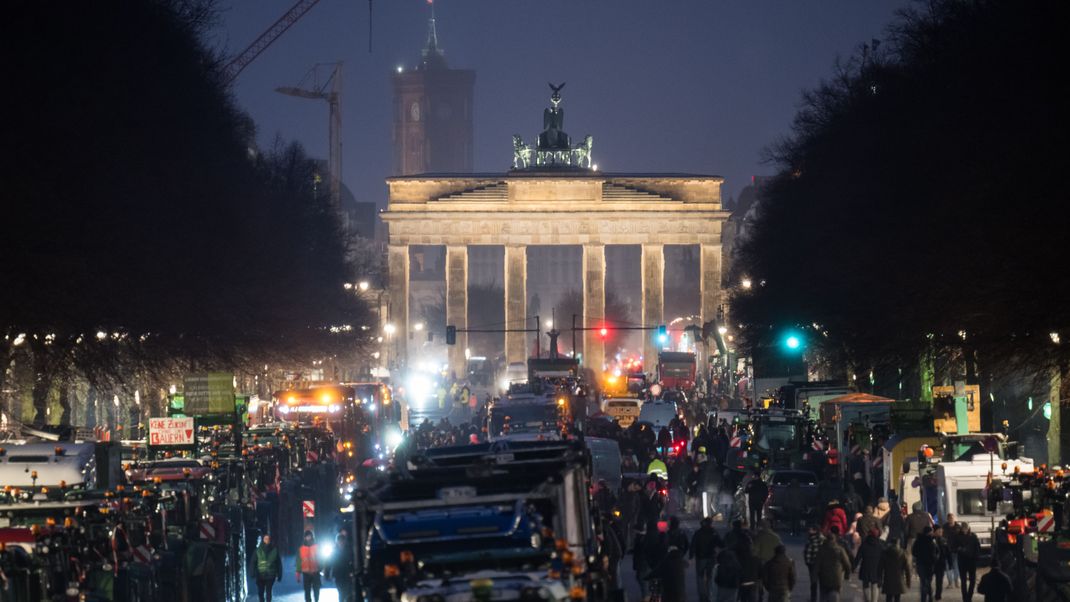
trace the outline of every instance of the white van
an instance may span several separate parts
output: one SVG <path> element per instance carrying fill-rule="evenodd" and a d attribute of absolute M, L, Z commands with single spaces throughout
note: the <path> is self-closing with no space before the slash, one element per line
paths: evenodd
<path fill-rule="evenodd" d="M 679 415 L 678 409 L 676 403 L 660 400 L 653 400 L 646 402 L 642 405 L 638 419 L 641 422 L 647 422 L 653 426 L 655 433 L 659 432 L 662 427 L 668 427 L 673 418 Z"/>

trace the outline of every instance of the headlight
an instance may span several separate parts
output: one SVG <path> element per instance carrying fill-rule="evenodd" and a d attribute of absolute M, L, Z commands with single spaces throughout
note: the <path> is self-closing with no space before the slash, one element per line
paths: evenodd
<path fill-rule="evenodd" d="M 319 546 L 319 553 L 320 559 L 325 560 L 330 560 L 333 555 L 334 551 L 334 544 L 329 542 L 325 542 Z"/>

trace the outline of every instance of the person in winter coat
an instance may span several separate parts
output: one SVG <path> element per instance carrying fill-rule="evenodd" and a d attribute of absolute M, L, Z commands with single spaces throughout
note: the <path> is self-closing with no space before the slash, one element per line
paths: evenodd
<path fill-rule="evenodd" d="M 354 563 L 353 547 L 349 540 L 347 530 L 341 529 L 336 537 L 333 557 L 326 573 L 327 578 L 335 581 L 339 602 L 351 602 L 355 585 L 353 577 Z"/>
<path fill-rule="evenodd" d="M 688 556 L 695 559 L 695 567 L 698 593 L 700 602 L 711 602 L 715 594 L 713 576 L 718 549 L 723 548 L 724 544 L 714 526 L 712 518 L 707 517 L 702 520 L 700 527 L 694 534 L 691 541 Z"/>
<path fill-rule="evenodd" d="M 998 560 L 998 556 L 993 556 L 993 558 L 990 570 L 981 579 L 978 585 L 977 592 L 984 595 L 984 602 L 1007 602 L 1011 597 L 1013 589 L 1012 583 L 1010 579 L 1000 566 Z"/>
<path fill-rule="evenodd" d="M 897 545 L 892 544 L 885 547 L 881 556 L 878 579 L 881 585 L 881 589 L 886 598 L 886 602 L 899 602 L 901 596 L 909 590 L 911 583 L 911 574 L 909 562 L 903 550 Z"/>
<path fill-rule="evenodd" d="M 714 580 L 717 587 L 717 593 L 716 602 L 737 602 L 738 593 L 741 581 L 741 574 L 742 568 L 733 548 L 725 548 L 718 556 L 716 574 Z"/>
<path fill-rule="evenodd" d="M 737 547 L 737 556 L 741 565 L 739 595 L 739 602 L 758 602 L 761 590 L 762 564 L 754 554 L 753 549 L 748 543 Z"/>
<path fill-rule="evenodd" d="M 769 602 L 788 602 L 796 582 L 796 577 L 794 563 L 786 554 L 786 548 L 782 545 L 777 545 L 772 558 L 764 565 L 762 581 L 765 589 L 769 595 Z"/>
<path fill-rule="evenodd" d="M 922 533 L 925 528 L 930 528 L 930 533 L 933 522 L 931 517 L 924 509 L 922 502 L 915 502 L 912 508 L 912 512 L 905 518 L 905 531 L 906 547 L 908 554 L 912 555 L 913 545 L 916 538 Z"/>
<path fill-rule="evenodd" d="M 682 553 L 687 554 L 689 547 L 689 539 L 687 533 L 683 531 L 680 525 L 680 519 L 676 516 L 669 517 L 669 528 L 667 534 L 667 542 L 669 546 L 674 546 L 679 549 Z"/>
<path fill-rule="evenodd" d="M 945 575 L 948 569 L 949 562 L 950 550 L 948 543 L 944 535 L 944 530 L 942 525 L 936 525 L 933 530 L 933 539 L 937 549 L 937 558 L 934 567 L 935 589 L 935 599 L 938 600 L 942 599 L 943 586 Z"/>
<path fill-rule="evenodd" d="M 732 529 L 726 535 L 724 539 L 725 547 L 737 552 L 737 561 L 738 559 L 738 553 L 740 548 L 745 545 L 750 548 L 752 544 L 752 539 L 750 533 L 744 529 L 742 520 L 735 520 L 732 524 Z"/>
<path fill-rule="evenodd" d="M 646 523 L 639 523 L 635 528 L 635 539 L 633 545 L 633 568 L 639 587 L 642 600 L 648 600 L 650 596 L 650 586 L 648 578 L 654 568 L 651 564 L 646 552 L 647 548 L 648 531 Z M 654 535 L 649 535 L 649 537 L 654 537 Z M 656 534 L 656 528 L 653 533 Z"/>
<path fill-rule="evenodd" d="M 826 510 L 822 524 L 822 531 L 827 536 L 831 533 L 832 529 L 836 527 L 837 538 L 846 533 L 848 528 L 846 513 L 837 500 L 830 501 Z"/>
<path fill-rule="evenodd" d="M 752 551 L 756 557 L 763 566 L 773 558 L 776 548 L 782 544 L 781 538 L 773 531 L 769 519 L 761 519 L 758 530 L 753 539 Z"/>
<path fill-rule="evenodd" d="M 960 523 L 956 537 L 956 544 L 958 571 L 962 598 L 962 602 L 971 602 L 975 587 L 978 560 L 981 553 L 979 538 L 970 528 L 968 523 Z"/>
<path fill-rule="evenodd" d="M 281 558 L 277 548 L 272 544 L 270 535 L 266 534 L 262 536 L 260 545 L 256 548 L 255 557 L 255 579 L 257 587 L 259 602 L 272 602 L 272 590 L 276 581 L 282 581 L 282 569 Z"/>
<path fill-rule="evenodd" d="M 668 545 L 666 535 L 658 530 L 656 522 L 647 525 L 642 547 L 638 554 L 642 555 L 646 563 L 646 571 L 639 577 L 644 583 L 649 593 L 650 582 L 657 577 L 657 572 L 667 553 Z"/>
<path fill-rule="evenodd" d="M 819 529 L 815 526 L 810 526 L 808 530 L 808 538 L 804 548 L 803 557 L 808 570 L 810 587 L 810 602 L 817 602 L 819 588 L 818 588 L 817 565 L 816 565 L 818 553 L 825 538 Z"/>
<path fill-rule="evenodd" d="M 620 563 L 625 553 L 623 544 L 620 534 L 623 527 L 619 524 L 620 518 L 611 515 L 610 521 L 602 535 L 602 544 L 605 554 L 608 574 L 611 588 L 616 589 L 620 587 Z"/>
<path fill-rule="evenodd" d="M 933 578 L 937 570 L 937 565 L 939 558 L 939 550 L 933 535 L 933 528 L 926 526 L 923 530 L 914 540 L 911 551 L 920 583 L 920 602 L 933 602 Z"/>
<path fill-rule="evenodd" d="M 887 517 L 888 535 L 886 540 L 900 547 L 906 547 L 904 542 L 906 529 L 904 514 L 905 510 L 905 505 L 894 503 Z"/>
<path fill-rule="evenodd" d="M 828 535 L 818 551 L 816 562 L 816 568 L 821 596 L 821 602 L 839 602 L 841 592 L 844 583 L 850 576 L 852 568 L 850 560 L 846 552 L 839 543 L 840 533 L 837 526 L 831 526 Z"/>
<path fill-rule="evenodd" d="M 684 551 L 671 544 L 665 556 L 657 570 L 657 574 L 661 581 L 661 602 L 684 602 L 686 598 L 686 584 L 687 560 Z"/>
<path fill-rule="evenodd" d="M 946 559 L 946 574 L 948 587 L 958 588 L 960 584 L 957 559 L 957 550 L 961 525 L 957 522 L 954 513 L 948 513 L 944 525 L 944 536 L 948 544 L 948 549 L 949 553 Z"/>
<path fill-rule="evenodd" d="M 880 564 L 884 546 L 879 537 L 879 529 L 875 527 L 870 530 L 861 543 L 855 556 L 853 565 L 858 571 L 858 576 L 862 584 L 864 602 L 877 602 L 877 590 L 880 580 Z"/>
<path fill-rule="evenodd" d="M 746 486 L 745 491 L 747 495 L 749 512 L 749 524 L 753 526 L 757 526 L 762 518 L 763 509 L 769 494 L 769 487 L 759 476 L 755 476 Z"/>
<path fill-rule="evenodd" d="M 863 511 L 862 516 L 857 519 L 855 528 L 857 532 L 863 540 L 867 537 L 870 532 L 876 529 L 879 537 L 882 526 L 879 519 L 876 516 L 873 506 L 866 506 Z"/>
<path fill-rule="evenodd" d="M 642 484 L 635 480 L 628 480 L 625 486 L 624 491 L 621 495 L 620 502 L 621 519 L 624 530 L 622 542 L 624 543 L 626 548 L 625 552 L 630 551 L 631 544 L 634 540 L 636 523 L 639 521 L 642 505 Z"/>
<path fill-rule="evenodd" d="M 882 528 L 887 526 L 887 519 L 891 510 L 891 506 L 887 499 L 883 497 L 879 498 L 876 506 L 874 510 L 874 515 L 880 522 Z"/>

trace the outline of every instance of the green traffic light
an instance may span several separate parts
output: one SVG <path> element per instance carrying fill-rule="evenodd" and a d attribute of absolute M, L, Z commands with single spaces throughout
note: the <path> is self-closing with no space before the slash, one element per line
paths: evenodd
<path fill-rule="evenodd" d="M 796 335 L 792 335 L 787 337 L 785 341 L 785 345 L 790 349 L 798 349 L 801 345 L 801 341 Z"/>

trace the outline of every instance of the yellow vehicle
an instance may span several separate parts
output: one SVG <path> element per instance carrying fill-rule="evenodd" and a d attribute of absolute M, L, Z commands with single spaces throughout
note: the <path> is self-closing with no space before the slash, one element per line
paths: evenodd
<path fill-rule="evenodd" d="M 638 398 L 608 398 L 603 401 L 602 410 L 605 414 L 617 420 L 622 428 L 627 428 L 639 417 L 641 409 L 642 403 Z"/>

